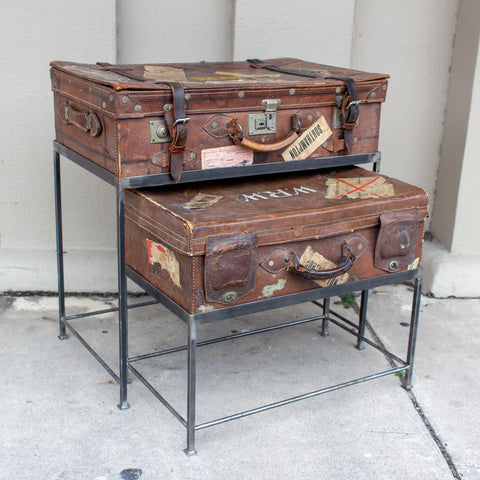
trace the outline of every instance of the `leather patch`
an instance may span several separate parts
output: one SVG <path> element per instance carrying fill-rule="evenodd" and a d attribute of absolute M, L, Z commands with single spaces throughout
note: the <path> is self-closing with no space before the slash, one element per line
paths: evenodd
<path fill-rule="evenodd" d="M 206 132 L 211 136 L 218 139 L 228 137 L 229 135 L 230 123 L 233 118 L 226 115 L 217 115 L 208 119 L 202 128 Z"/>
<path fill-rule="evenodd" d="M 300 121 L 301 128 L 302 132 L 308 128 L 319 119 L 319 115 L 315 112 L 311 110 L 299 110 L 296 114 Z"/>
<path fill-rule="evenodd" d="M 418 209 L 411 209 L 413 210 L 397 211 L 385 213 L 380 216 L 380 226 L 375 249 L 375 258 L 374 263 L 375 267 L 390 272 L 394 272 L 406 267 L 414 261 L 416 245 L 418 236 L 420 223 Z"/>
<path fill-rule="evenodd" d="M 256 280 L 257 248 L 257 236 L 253 233 L 208 238 L 206 244 L 205 269 L 205 294 L 207 301 L 231 304 L 246 295 L 254 289 Z"/>

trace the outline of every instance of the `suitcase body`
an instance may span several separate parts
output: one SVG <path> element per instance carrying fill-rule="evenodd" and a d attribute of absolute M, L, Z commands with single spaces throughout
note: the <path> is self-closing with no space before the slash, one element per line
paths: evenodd
<path fill-rule="evenodd" d="M 317 64 L 290 58 L 262 61 L 254 60 L 242 62 L 153 65 L 94 65 L 52 61 L 51 75 L 55 106 L 55 124 L 57 141 L 120 177 L 126 177 L 171 172 L 175 180 L 179 180 L 183 171 L 272 162 L 280 162 L 377 151 L 381 103 L 385 100 L 388 76 Z"/>
<path fill-rule="evenodd" d="M 368 278 L 419 267 L 422 249 L 424 220 L 427 214 L 428 198 L 423 189 L 354 166 L 317 174 L 278 175 L 266 178 L 228 180 L 184 187 L 177 186 L 127 191 L 125 200 L 126 264 L 191 314 L 214 310 L 227 306 Z"/>

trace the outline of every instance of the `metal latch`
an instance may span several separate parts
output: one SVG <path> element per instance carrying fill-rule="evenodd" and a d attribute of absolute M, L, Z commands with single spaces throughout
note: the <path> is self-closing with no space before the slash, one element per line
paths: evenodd
<path fill-rule="evenodd" d="M 150 120 L 149 125 L 150 143 L 154 144 L 155 143 L 163 143 L 170 142 L 171 139 L 166 122 L 163 118 L 159 120 Z"/>
<path fill-rule="evenodd" d="M 277 106 L 281 104 L 281 99 L 264 99 L 261 104 L 265 106 L 265 112 L 261 113 L 249 114 L 248 118 L 249 124 L 248 123 L 249 135 L 254 135 L 271 134 L 276 133 L 276 114 Z"/>

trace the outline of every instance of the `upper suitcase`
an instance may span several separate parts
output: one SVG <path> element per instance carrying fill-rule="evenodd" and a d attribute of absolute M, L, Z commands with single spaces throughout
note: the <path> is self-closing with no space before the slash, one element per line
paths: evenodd
<path fill-rule="evenodd" d="M 95 65 L 66 62 L 52 62 L 51 75 L 55 101 L 55 124 L 57 141 L 120 177 L 127 177 L 170 172 L 175 181 L 179 180 L 183 171 L 274 162 L 293 161 L 349 154 L 377 152 L 381 104 L 385 99 L 388 75 L 322 65 L 291 58 L 260 61 L 256 59 L 242 62 L 205 62 L 185 64 L 115 65 L 100 63 Z"/>

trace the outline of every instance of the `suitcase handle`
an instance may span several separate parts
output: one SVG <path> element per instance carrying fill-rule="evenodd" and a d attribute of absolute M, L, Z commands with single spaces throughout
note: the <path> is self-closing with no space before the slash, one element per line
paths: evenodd
<path fill-rule="evenodd" d="M 63 104 L 64 118 L 67 124 L 72 124 L 79 128 L 83 131 L 90 134 L 91 136 L 96 137 L 100 134 L 102 129 L 100 121 L 97 116 L 93 111 L 89 110 L 83 112 L 73 107 L 70 101 Z"/>
<path fill-rule="evenodd" d="M 243 146 L 257 152 L 271 152 L 279 150 L 286 147 L 298 138 L 301 128 L 300 120 L 297 114 L 291 116 L 292 122 L 292 132 L 285 138 L 278 142 L 270 144 L 260 144 L 244 138 L 242 127 L 236 119 L 231 119 L 230 125 L 229 134 L 235 144 Z"/>
<path fill-rule="evenodd" d="M 288 270 L 297 275 L 310 280 L 320 280 L 329 279 L 346 273 L 353 265 L 356 259 L 356 257 L 351 247 L 345 240 L 341 245 L 342 251 L 342 260 L 339 265 L 331 269 L 319 271 L 312 269 L 300 264 L 298 256 L 293 251 L 293 264 L 288 267 Z"/>

